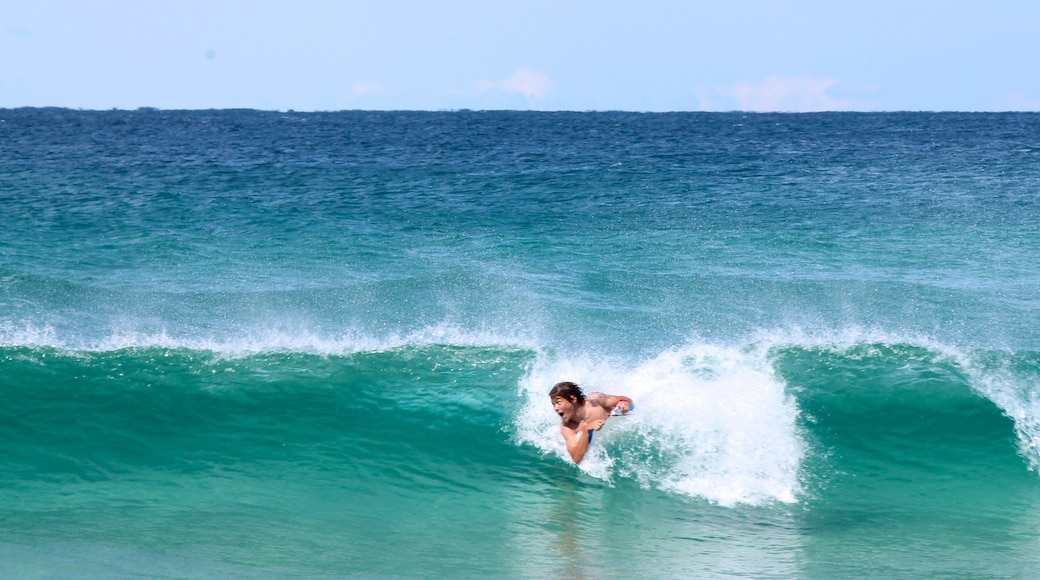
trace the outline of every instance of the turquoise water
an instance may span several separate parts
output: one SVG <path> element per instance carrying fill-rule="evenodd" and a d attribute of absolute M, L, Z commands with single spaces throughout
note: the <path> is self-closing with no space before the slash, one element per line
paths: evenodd
<path fill-rule="evenodd" d="M 1027 576 L 1040 567 L 1040 114 L 703 114 L 419 112 L 93 111 L 21 109 L 0 111 L 0 557 L 12 577 L 371 577 L 832 577 Z M 634 398 L 638 412 L 608 422 L 580 468 L 567 461 L 547 392 L 559 379 Z"/>

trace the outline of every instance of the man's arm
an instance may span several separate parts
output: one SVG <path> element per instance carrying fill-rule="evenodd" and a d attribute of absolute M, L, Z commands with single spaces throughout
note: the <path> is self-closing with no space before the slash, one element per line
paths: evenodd
<path fill-rule="evenodd" d="M 589 435 L 590 431 L 597 430 L 601 428 L 605 422 L 603 419 L 586 422 L 582 422 L 577 429 L 571 429 L 564 425 L 561 425 L 561 431 L 568 451 L 573 461 L 577 464 L 581 462 L 588 450 L 590 442 Z"/>
<path fill-rule="evenodd" d="M 596 404 L 612 411 L 614 408 L 619 408 L 623 414 L 627 413 L 632 407 L 632 401 L 629 397 L 621 395 L 611 395 L 598 392 L 587 394 L 587 398 Z"/>
<path fill-rule="evenodd" d="M 584 427 L 584 423 L 576 429 L 571 429 L 565 426 L 561 425 L 561 430 L 565 443 L 567 449 L 572 459 L 576 464 L 581 462 L 588 449 L 589 443 L 588 432 Z"/>

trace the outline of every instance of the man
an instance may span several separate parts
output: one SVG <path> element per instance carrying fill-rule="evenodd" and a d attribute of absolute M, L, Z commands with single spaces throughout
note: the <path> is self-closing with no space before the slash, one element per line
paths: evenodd
<path fill-rule="evenodd" d="M 593 392 L 586 396 L 578 385 L 572 382 L 559 382 L 550 390 L 550 397 L 555 411 L 562 418 L 561 431 L 568 451 L 574 463 L 580 463 L 584 457 L 592 440 L 593 433 L 602 427 L 615 409 L 625 415 L 632 409 L 632 401 L 629 397 Z"/>

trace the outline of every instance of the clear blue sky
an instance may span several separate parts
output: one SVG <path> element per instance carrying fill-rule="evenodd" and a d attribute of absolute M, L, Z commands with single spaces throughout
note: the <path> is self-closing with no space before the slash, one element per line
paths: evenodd
<path fill-rule="evenodd" d="M 1040 110 L 1040 0 L 627 0 L 63 0 L 0 0 L 0 107 L 55 106 L 91 109 L 132 108 L 252 108 L 282 110 L 396 109 L 685 110 L 958 110 L 963 111 Z"/>

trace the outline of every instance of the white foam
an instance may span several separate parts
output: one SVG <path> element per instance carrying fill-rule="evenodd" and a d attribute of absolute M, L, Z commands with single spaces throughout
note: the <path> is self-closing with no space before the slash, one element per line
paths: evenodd
<path fill-rule="evenodd" d="M 274 325 L 225 333 L 221 335 L 178 335 L 167 330 L 143 331 L 130 327 L 114 329 L 99 337 L 78 336 L 73 333 L 63 333 L 51 326 L 39 327 L 28 324 L 17 325 L 10 323 L 0 324 L 0 345 L 9 346 L 48 347 L 69 351 L 106 352 L 132 348 L 160 348 L 201 350 L 231 357 L 267 352 L 296 352 L 326 355 L 342 355 L 366 352 L 380 352 L 407 347 L 420 347 L 440 345 L 536 349 L 537 342 L 533 338 L 515 334 L 466 329 L 447 321 L 405 333 L 388 332 L 380 335 L 353 330 L 347 330 L 337 333 L 316 332 L 303 327 L 288 325 Z"/>
<path fill-rule="evenodd" d="M 0 346 L 53 346 L 61 349 L 57 331 L 51 326 L 38 326 L 28 323 L 18 324 L 11 322 L 0 322 Z"/>
<path fill-rule="evenodd" d="M 807 329 L 796 326 L 784 328 L 760 329 L 751 336 L 747 344 L 764 348 L 797 346 L 805 348 L 823 348 L 838 351 L 844 351 L 867 344 L 908 345 L 922 348 L 954 358 L 962 356 L 963 350 L 951 344 L 945 343 L 919 333 L 893 332 L 874 327 L 867 327 L 855 325 L 850 325 L 841 328 L 827 329 Z"/>
<path fill-rule="evenodd" d="M 759 504 L 772 501 L 795 502 L 799 492 L 798 471 L 806 449 L 797 429 L 798 409 L 770 368 L 767 351 L 755 347 L 741 348 L 702 344 L 693 344 L 663 352 L 631 367 L 610 360 L 587 357 L 541 358 L 522 382 L 526 405 L 516 420 L 519 439 L 563 460 L 568 460 L 559 430 L 559 419 L 552 410 L 547 394 L 552 385 L 561 380 L 574 380 L 587 391 L 596 390 L 633 397 L 637 410 L 631 417 L 612 419 L 596 437 L 596 442 L 580 466 L 583 471 L 597 478 L 632 477 L 643 485 L 710 500 L 722 505 Z"/>

